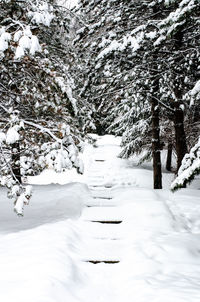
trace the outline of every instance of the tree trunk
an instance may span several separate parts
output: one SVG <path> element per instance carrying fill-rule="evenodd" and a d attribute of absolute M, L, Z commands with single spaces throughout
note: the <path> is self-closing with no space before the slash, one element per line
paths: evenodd
<path fill-rule="evenodd" d="M 151 111 L 152 113 L 152 145 L 153 165 L 153 173 L 154 189 L 162 189 L 162 176 L 161 165 L 160 146 L 160 137 L 159 118 L 159 109 L 157 101 L 153 100 L 152 101 Z"/>
<path fill-rule="evenodd" d="M 180 104 L 178 101 L 176 104 L 174 116 L 175 137 L 176 143 L 177 162 L 177 171 L 176 171 L 177 173 L 181 165 L 182 160 L 184 156 L 187 152 L 186 135 L 185 136 L 184 123 L 184 113 L 182 109 L 180 108 Z"/>
<path fill-rule="evenodd" d="M 20 184 L 22 181 L 21 177 L 20 164 L 20 147 L 19 142 L 15 142 L 17 143 L 12 144 L 12 150 L 11 148 L 12 155 L 11 153 L 12 163 L 12 170 L 16 181 L 17 180 Z"/>
<path fill-rule="evenodd" d="M 169 140 L 168 145 L 167 156 L 166 165 L 166 169 L 167 171 L 171 171 L 172 156 L 172 153 L 173 145 Z"/>
<path fill-rule="evenodd" d="M 175 137 L 176 143 L 177 163 L 177 168 L 176 173 L 177 173 L 181 165 L 182 160 L 187 151 L 186 137 L 184 127 L 184 112 L 181 107 L 182 103 L 183 93 L 182 89 L 183 83 L 183 79 L 184 78 L 180 77 L 178 79 L 174 80 L 174 93 L 176 97 L 177 101 L 174 104 L 174 117 Z M 182 45 L 183 37 L 183 33 L 182 28 L 181 26 L 173 38 L 175 38 L 175 42 L 174 47 L 175 45 L 175 50 L 179 51 Z M 176 64 L 180 63 L 180 57 L 176 63 Z"/>

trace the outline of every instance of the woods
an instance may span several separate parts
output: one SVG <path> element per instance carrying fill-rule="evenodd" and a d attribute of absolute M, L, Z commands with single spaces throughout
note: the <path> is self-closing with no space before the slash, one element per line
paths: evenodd
<path fill-rule="evenodd" d="M 75 41 L 79 46 L 82 59 L 86 85 L 81 95 L 87 98 L 92 99 L 97 111 L 101 113 L 101 123 L 109 131 L 118 135 L 122 135 L 122 148 L 121 157 L 126 158 L 136 154 L 142 154 L 142 161 L 153 157 L 154 175 L 154 188 L 161 188 L 161 177 L 159 153 L 163 148 L 167 149 L 168 144 L 176 151 L 177 160 L 176 173 L 179 169 L 183 159 L 188 150 L 188 146 L 192 146 L 198 139 L 199 131 L 196 127 L 195 116 L 199 111 L 199 89 L 192 101 L 191 97 L 192 92 L 199 80 L 199 1 L 132 1 L 128 3 L 124 1 L 112 1 L 112 7 L 108 1 L 81 1 L 81 10 L 87 20 L 88 26 L 82 27 L 78 32 L 78 37 Z M 90 52 L 90 60 L 87 59 Z"/>
<path fill-rule="evenodd" d="M 36 175 L 46 168 L 52 168 L 59 172 L 74 167 L 82 174 L 83 169 L 79 154 L 89 131 L 101 134 L 110 133 L 122 136 L 122 150 L 120 154 L 121 158 L 128 158 L 136 154 L 140 156 L 140 163 L 153 158 L 154 182 L 154 189 L 162 189 L 161 155 L 161 150 L 168 150 L 167 170 L 171 170 L 171 154 L 173 149 L 178 160 L 174 171 L 179 175 L 172 185 L 172 189 L 184 187 L 200 170 L 199 152 L 200 74 L 199 66 L 200 4 L 198 0 L 149 0 L 137 1 L 114 0 L 110 1 L 80 0 L 78 6 L 71 11 L 66 6 L 64 1 L 26 1 L 0 0 L 0 7 L 0 155 L 0 184 L 7 187 L 9 197 L 14 198 L 15 208 L 18 214 L 23 214 L 23 205 L 29 202 L 32 190 L 24 184 L 27 176 Z"/>

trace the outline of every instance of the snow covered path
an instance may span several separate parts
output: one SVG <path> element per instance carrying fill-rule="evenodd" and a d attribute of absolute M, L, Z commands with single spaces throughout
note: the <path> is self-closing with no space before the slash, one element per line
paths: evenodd
<path fill-rule="evenodd" d="M 191 237 L 187 232 L 187 224 L 175 219 L 172 211 L 166 199 L 170 195 L 169 191 L 160 193 L 148 188 L 152 185 L 151 178 L 146 179 L 138 169 L 128 166 L 125 162 L 115 157 L 119 151 L 118 147 L 103 139 L 98 142 L 100 146 L 93 150 L 92 163 L 87 171 L 88 183 L 92 197 L 87 204 L 81 216 L 82 224 L 82 243 L 80 249 L 80 254 L 83 261 L 81 266 L 88 279 L 88 285 L 81 297 L 81 301 L 91 302 L 95 300 L 104 302 L 113 301 L 121 302 L 138 301 L 145 302 L 150 301 L 163 302 L 171 300 L 175 302 L 183 301 L 200 302 L 200 279 L 199 275 L 200 269 L 200 255 L 196 248 L 200 247 L 198 235 Z M 146 177 L 150 171 L 146 171 Z M 188 241 L 191 245 L 188 249 Z"/>
<path fill-rule="evenodd" d="M 120 274 L 120 268 L 117 264 L 120 262 L 123 251 L 124 242 L 123 241 L 124 236 L 121 232 L 120 224 L 122 223 L 122 218 L 118 209 L 118 206 L 113 201 L 111 186 L 106 186 L 104 177 L 107 169 L 106 165 L 106 161 L 103 156 L 97 149 L 94 158 L 94 162 L 89 171 L 88 172 L 88 184 L 91 192 L 92 198 L 86 205 L 86 207 L 83 211 L 81 218 L 84 221 L 83 226 L 83 242 L 80 253 L 83 262 L 85 262 L 83 266 L 91 283 L 89 289 L 88 287 L 85 293 L 85 300 L 87 296 L 87 301 L 118 301 L 116 289 L 116 284 L 113 277 Z"/>
<path fill-rule="evenodd" d="M 118 159 L 116 155 L 120 152 L 119 139 L 109 136 L 98 138 L 97 147 L 87 146 L 83 156 L 87 172 L 82 176 L 68 173 L 60 175 L 50 171 L 45 171 L 42 175 L 31 180 L 36 184 L 46 184 L 50 182 L 60 183 L 64 185 L 35 186 L 32 202 L 26 209 L 24 218 L 20 219 L 12 213 L 12 206 L 6 199 L 4 190 L 0 191 L 0 301 L 7 302 L 92 302 L 96 301 L 101 302 L 170 302 L 200 302 L 200 197 L 199 190 L 193 189 L 182 190 L 174 195 L 167 188 L 171 180 L 171 174 L 163 174 L 165 189 L 156 191 L 152 189 L 152 171 L 148 166 L 141 168 L 137 167 L 133 161 Z M 68 184 L 70 176 L 75 183 Z"/>

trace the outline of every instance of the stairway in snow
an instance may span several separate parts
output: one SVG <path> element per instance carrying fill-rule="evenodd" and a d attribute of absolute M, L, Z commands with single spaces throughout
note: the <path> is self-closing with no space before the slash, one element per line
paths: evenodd
<path fill-rule="evenodd" d="M 104 178 L 104 174 L 105 170 L 106 160 L 98 156 L 93 163 L 88 174 L 88 181 L 89 189 L 91 190 L 92 198 L 90 202 L 88 202 L 87 206 L 84 210 L 82 215 L 82 219 L 90 224 L 91 229 L 94 229 L 91 236 L 86 244 L 84 251 L 83 260 L 90 263 L 94 264 L 98 264 L 102 263 L 107 264 L 116 264 L 120 262 L 120 256 L 122 248 L 122 244 L 120 236 L 120 224 L 123 222 L 122 217 L 118 208 L 113 202 L 112 189 L 112 185 L 105 184 Z"/>

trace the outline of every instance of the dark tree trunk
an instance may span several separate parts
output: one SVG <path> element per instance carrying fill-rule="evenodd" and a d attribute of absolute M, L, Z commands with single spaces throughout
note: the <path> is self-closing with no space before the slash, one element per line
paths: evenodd
<path fill-rule="evenodd" d="M 167 156 L 166 165 L 166 169 L 167 171 L 171 171 L 172 156 L 172 153 L 173 145 L 169 140 L 168 145 Z"/>
<path fill-rule="evenodd" d="M 181 165 L 182 160 L 187 151 L 186 137 L 184 127 L 184 112 L 181 107 L 182 103 L 182 93 L 183 79 L 180 74 L 180 77 L 175 80 L 174 83 L 174 92 L 177 100 L 174 104 L 174 118 L 175 136 L 176 144 L 177 162 L 177 166 L 176 173 L 177 173 Z M 175 50 L 180 50 L 180 49 L 182 45 L 183 37 L 183 33 L 182 28 L 179 28 L 178 32 L 174 35 L 175 41 L 175 45 L 174 43 Z M 180 63 L 180 60 L 183 58 L 178 58 L 178 61 L 176 61 L 176 64 Z"/>
<path fill-rule="evenodd" d="M 14 176 L 19 183 L 23 182 L 22 181 L 21 177 L 20 164 L 20 147 L 19 142 L 15 142 L 17 143 L 12 144 L 12 150 L 11 148 L 12 156 L 11 154 L 12 162 L 12 169 Z"/>
<path fill-rule="evenodd" d="M 181 165 L 182 160 L 184 156 L 187 152 L 186 135 L 185 136 L 184 123 L 184 113 L 182 109 L 180 108 L 180 104 L 181 103 L 177 102 L 175 108 L 174 118 L 175 136 L 176 144 L 177 162 L 177 171 L 176 171 L 177 173 Z"/>
<path fill-rule="evenodd" d="M 162 189 L 162 176 L 161 165 L 160 146 L 160 137 L 159 118 L 159 109 L 157 101 L 153 100 L 152 103 L 151 109 L 152 115 L 152 145 L 153 165 L 153 173 L 154 189 Z"/>

